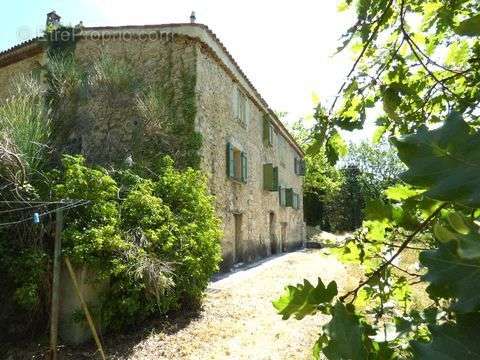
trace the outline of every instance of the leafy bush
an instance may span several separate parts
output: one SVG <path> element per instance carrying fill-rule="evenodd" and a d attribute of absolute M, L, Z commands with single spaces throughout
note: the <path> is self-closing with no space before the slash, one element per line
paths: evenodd
<path fill-rule="evenodd" d="M 64 170 L 53 175 L 55 198 L 90 200 L 89 204 L 77 208 L 70 213 L 66 221 L 64 233 L 64 251 L 78 265 L 86 264 L 98 272 L 98 277 L 109 279 L 110 285 L 101 308 L 101 313 L 106 324 L 116 328 L 139 321 L 149 316 L 179 308 L 183 303 L 199 301 L 211 275 L 217 270 L 220 261 L 219 230 L 219 221 L 215 214 L 212 199 L 208 194 L 204 177 L 197 171 L 191 169 L 181 172 L 174 169 L 173 162 L 167 158 L 161 161 L 158 174 L 152 179 L 143 178 L 130 171 L 116 173 L 117 178 L 125 184 L 119 185 L 103 168 L 87 166 L 81 157 L 65 156 L 63 160 Z M 123 199 L 118 198 L 120 186 L 125 189 Z"/>
<path fill-rule="evenodd" d="M 82 156 L 66 156 L 62 159 L 63 167 L 50 173 L 48 177 L 53 200 L 68 200 L 72 208 L 66 209 L 62 250 L 75 266 L 85 266 L 96 274 L 92 281 L 109 284 L 102 296 L 98 310 L 106 327 L 118 329 L 130 324 L 139 322 L 153 315 L 160 314 L 199 302 L 212 274 L 217 271 L 220 260 L 220 223 L 215 213 L 211 197 L 208 193 L 204 176 L 195 170 L 177 171 L 171 159 L 166 158 L 159 162 L 156 175 L 149 170 L 151 178 L 142 177 L 132 170 L 114 172 L 111 176 L 104 168 L 88 166 Z M 4 319 L 22 310 L 30 315 L 46 310 L 44 299 L 48 299 L 48 290 L 45 286 L 51 264 L 48 247 L 52 242 L 52 237 L 41 247 L 31 245 L 12 246 L 6 232 L 0 232 L 0 270 L 5 275 L 0 283 L 3 289 L 1 298 L 6 307 L 0 315 Z M 31 242 L 29 233 L 25 237 Z M 20 244 L 17 238 L 13 244 Z"/>

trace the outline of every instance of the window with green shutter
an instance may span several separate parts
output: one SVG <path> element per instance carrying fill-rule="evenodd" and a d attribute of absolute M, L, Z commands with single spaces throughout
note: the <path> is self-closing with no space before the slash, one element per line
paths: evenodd
<path fill-rule="evenodd" d="M 287 207 L 293 207 L 293 202 L 294 192 L 292 188 L 289 188 L 285 190 L 285 199 L 286 197 L 285 203 Z"/>
<path fill-rule="evenodd" d="M 273 167 L 273 176 L 272 191 L 276 191 L 278 189 L 279 185 L 279 174 L 278 167 Z"/>
<path fill-rule="evenodd" d="M 243 152 L 241 152 L 241 180 L 242 182 L 247 183 L 248 175 L 248 163 L 246 154 Z"/>
<path fill-rule="evenodd" d="M 269 191 L 277 191 L 278 189 L 278 167 L 273 167 L 273 164 L 269 163 L 270 164 L 264 164 L 263 167 L 263 186 L 264 190 Z"/>
<path fill-rule="evenodd" d="M 226 165 L 227 175 L 230 179 L 235 177 L 235 170 L 234 155 L 234 151 L 233 147 L 231 143 L 227 143 L 226 154 Z"/>
<path fill-rule="evenodd" d="M 274 141 L 274 130 L 272 125 L 267 115 L 265 115 L 263 121 L 263 137 L 264 143 L 268 145 L 268 146 L 272 146 Z"/>
<path fill-rule="evenodd" d="M 281 207 L 285 207 L 286 205 L 286 188 L 282 186 L 279 186 L 278 193 L 279 191 L 279 203 Z"/>
<path fill-rule="evenodd" d="M 233 146 L 231 143 L 227 143 L 226 154 L 226 165 L 227 177 L 236 180 L 247 183 L 248 177 L 248 162 L 246 153 L 241 151 Z"/>

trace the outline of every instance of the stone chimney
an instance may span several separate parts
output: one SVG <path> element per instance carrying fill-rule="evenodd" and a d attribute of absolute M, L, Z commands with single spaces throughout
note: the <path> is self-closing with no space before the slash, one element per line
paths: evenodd
<path fill-rule="evenodd" d="M 190 18 L 190 23 L 194 24 L 196 21 L 195 11 L 192 11 Z"/>
<path fill-rule="evenodd" d="M 47 14 L 46 26 L 48 27 L 53 26 L 59 26 L 60 24 L 61 17 L 54 11 L 53 11 Z"/>

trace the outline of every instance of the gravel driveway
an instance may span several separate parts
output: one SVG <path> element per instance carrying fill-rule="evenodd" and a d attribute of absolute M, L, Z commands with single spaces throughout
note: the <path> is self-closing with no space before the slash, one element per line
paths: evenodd
<path fill-rule="evenodd" d="M 286 254 L 265 260 L 247 268 L 238 270 L 212 282 L 209 286 L 201 313 L 193 319 L 159 330 L 151 330 L 135 343 L 127 345 L 128 351 L 117 348 L 117 354 L 113 355 L 114 359 L 271 359 L 308 359 L 320 325 L 328 319 L 320 315 L 307 317 L 301 321 L 293 320 L 283 321 L 272 306 L 271 301 L 281 295 L 286 285 L 300 282 L 304 277 L 315 283 L 319 274 L 324 281 L 337 280 L 340 288 L 349 287 L 359 280 L 348 278 L 346 268 L 332 256 L 328 257 L 319 250 L 307 250 Z M 107 346 L 110 354 L 112 355 L 111 346 Z"/>
<path fill-rule="evenodd" d="M 151 322 L 140 328 L 133 328 L 127 333 L 120 335 L 109 335 L 104 338 L 105 350 L 110 360 L 137 360 L 180 359 L 185 360 L 222 359 L 247 359 L 251 360 L 274 359 L 310 359 L 312 346 L 317 336 L 320 325 L 329 319 L 321 315 L 309 316 L 300 321 L 290 319 L 284 322 L 276 313 L 271 303 L 282 294 L 285 286 L 298 283 L 307 278 L 315 285 L 319 275 L 325 283 L 336 279 L 340 291 L 353 287 L 359 282 L 351 268 L 348 276 L 346 267 L 333 256 L 327 256 L 320 250 L 304 250 L 273 257 L 220 277 L 210 283 L 201 310 L 195 314 L 182 313 L 167 321 L 165 319 Z M 98 359 L 94 345 L 90 344 L 79 348 L 61 348 L 59 359 L 73 359 L 77 360 Z M 29 347 L 8 352 L 6 358 L 10 360 L 23 359 L 45 359 L 45 345 L 38 345 L 37 349 Z"/>

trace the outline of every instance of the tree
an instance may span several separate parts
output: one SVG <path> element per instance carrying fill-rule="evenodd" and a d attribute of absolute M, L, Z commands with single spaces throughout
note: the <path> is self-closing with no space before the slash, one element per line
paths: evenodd
<path fill-rule="evenodd" d="M 344 181 L 344 175 L 334 165 L 330 163 L 323 144 L 319 149 L 312 151 L 312 147 L 317 147 L 317 140 L 309 135 L 313 132 L 304 126 L 304 119 L 300 119 L 291 126 L 291 132 L 306 154 L 305 158 L 306 170 L 304 181 L 304 212 L 305 220 L 308 225 L 315 226 L 319 225 L 323 228 L 328 230 L 330 229 L 326 205 L 332 201 L 341 188 Z"/>
<path fill-rule="evenodd" d="M 350 143 L 348 153 L 345 157 L 341 159 L 340 163 L 342 167 L 354 166 L 358 168 L 361 175 L 360 181 L 362 185 L 365 196 L 369 199 L 380 197 L 383 190 L 397 183 L 400 179 L 400 175 L 406 168 L 404 164 L 399 159 L 395 148 L 388 143 L 385 138 L 377 144 L 364 141 L 358 144 Z"/>
<path fill-rule="evenodd" d="M 473 0 L 448 1 L 390 0 L 348 0 L 340 5 L 343 10 L 355 6 L 358 20 L 344 35 L 341 50 L 350 45 L 360 52 L 328 113 L 331 128 L 353 129 L 362 127 L 369 109 L 380 103 L 384 111 L 377 119 L 377 138 L 385 133 L 391 136 L 399 157 L 409 169 L 401 175 L 404 183 L 388 188 L 384 193 L 392 204 L 378 200 L 368 205 L 366 226 L 346 248 L 356 250 L 358 260 L 363 263 L 367 273 L 355 288 L 340 294 L 330 291 L 320 281 L 317 287 L 308 287 L 309 296 L 304 296 L 306 285 L 293 286 L 275 305 L 281 314 L 288 308 L 287 316 L 320 312 L 331 315 L 331 320 L 324 328 L 313 350 L 317 358 L 321 352 L 329 359 L 480 359 L 478 343 L 473 340 L 478 330 L 480 276 L 476 273 L 480 263 L 480 238 L 476 221 L 479 215 L 480 199 L 480 136 L 477 116 L 480 97 L 480 2 Z M 408 304 L 409 289 L 422 282 L 427 284 L 426 290 L 433 303 L 427 308 L 415 308 Z M 406 249 L 417 252 L 422 269 L 418 274 L 401 267 L 396 261 Z M 361 298 L 366 306 L 359 308 Z"/>

